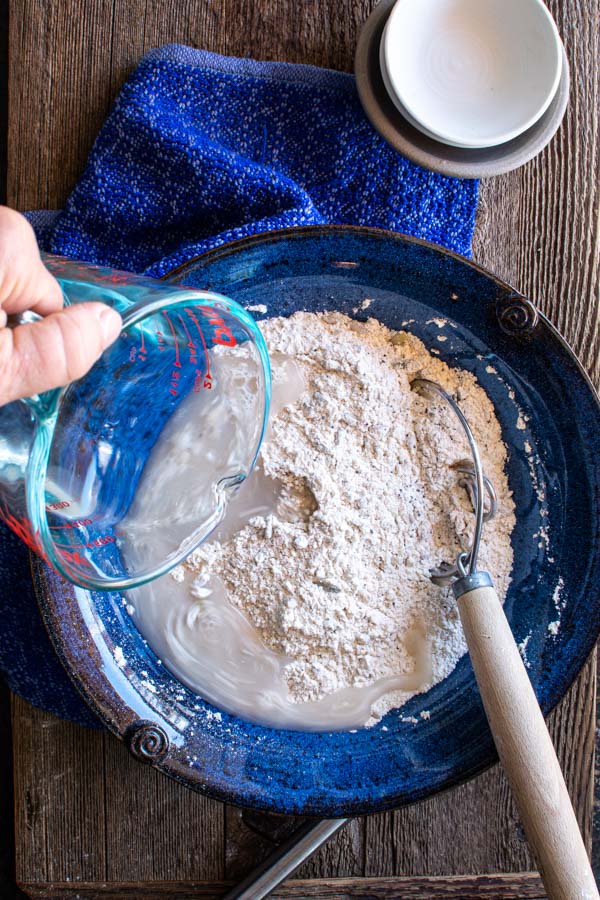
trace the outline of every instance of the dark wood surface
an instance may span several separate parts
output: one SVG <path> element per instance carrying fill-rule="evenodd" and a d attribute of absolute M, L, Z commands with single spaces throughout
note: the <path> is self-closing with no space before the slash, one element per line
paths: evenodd
<path fill-rule="evenodd" d="M 416 877 L 305 879 L 290 879 L 269 896 L 275 900 L 366 900 L 470 900 L 541 900 L 545 895 L 540 877 L 535 873 L 524 873 L 519 875 Z M 30 895 L 41 900 L 99 900 L 138 900 L 143 896 L 144 900 L 206 900 L 221 896 L 231 887 L 230 883 L 193 882 L 186 884 L 171 882 L 152 884 L 139 882 L 119 885 L 78 884 L 75 889 L 72 884 L 37 885 L 30 890 Z"/>
<path fill-rule="evenodd" d="M 32 897 L 76 898 L 218 897 L 224 892 L 223 883 L 241 878 L 294 825 L 291 821 L 245 814 L 191 792 L 133 761 L 113 737 L 66 724 L 14 697 L 12 707 L 17 879 Z M 7 200 L 19 209 L 60 207 L 81 171 L 86 155 L 121 83 L 147 49 L 174 41 L 234 55 L 312 63 L 350 71 L 358 30 L 374 4 L 367 0 L 114 0 L 10 0 Z M 597 233 L 598 213 L 598 21 L 594 0 L 553 0 L 549 4 L 563 35 L 573 79 L 570 107 L 558 136 L 536 160 L 514 173 L 482 183 L 473 256 L 528 294 L 566 335 L 596 382 L 600 379 Z M 510 898 L 543 896 L 504 778 L 497 767 L 465 786 L 412 808 L 354 821 L 314 857 L 277 896 L 285 897 Z M 592 658 L 551 718 L 551 730 L 587 844 L 591 841 L 595 676 L 595 662 Z"/>

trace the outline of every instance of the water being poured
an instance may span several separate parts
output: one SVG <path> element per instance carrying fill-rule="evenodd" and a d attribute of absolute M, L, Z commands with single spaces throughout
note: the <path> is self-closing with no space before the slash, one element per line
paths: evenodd
<path fill-rule="evenodd" d="M 251 356 L 232 351 L 228 354 L 211 354 L 211 368 L 214 390 L 203 392 L 200 413 L 196 394 L 187 397 L 171 416 L 147 460 L 134 498 L 126 517 L 120 523 L 118 544 L 122 557 L 130 571 L 143 571 L 152 568 L 156 560 L 169 555 L 180 559 L 184 549 L 192 550 L 221 520 L 224 505 L 232 498 L 235 486 L 246 474 L 248 443 L 256 447 L 262 422 L 256 402 L 258 386 L 254 361 Z"/>
<path fill-rule="evenodd" d="M 361 727 L 370 719 L 372 706 L 382 696 L 391 691 L 416 692 L 432 680 L 428 645 L 423 628 L 418 623 L 405 638 L 407 649 L 415 661 L 411 672 L 383 678 L 366 686 L 344 688 L 315 701 L 295 703 L 289 699 L 285 670 L 290 659 L 267 648 L 257 631 L 242 613 L 228 601 L 225 589 L 216 575 L 206 581 L 187 573 L 179 584 L 168 576 L 129 593 L 130 602 L 135 606 L 134 620 L 168 669 L 185 684 L 205 699 L 222 709 L 246 719 L 273 727 L 306 730 L 346 730 Z"/>
<path fill-rule="evenodd" d="M 217 575 L 186 572 L 177 580 L 169 575 L 128 593 L 128 601 L 134 608 L 133 618 L 138 627 L 168 669 L 187 686 L 218 707 L 252 721 L 275 727 L 308 730 L 345 730 L 361 727 L 370 719 L 372 705 L 383 695 L 393 691 L 413 693 L 431 681 L 431 662 L 424 627 L 417 621 L 404 637 L 407 650 L 413 661 L 412 669 L 362 686 L 344 688 L 317 700 L 297 703 L 290 700 L 285 674 L 286 668 L 293 660 L 268 648 L 257 630 L 240 610 L 229 601 L 225 587 Z M 316 508 L 309 497 L 289 497 L 280 483 L 265 474 L 259 460 L 252 477 L 240 486 L 228 505 L 225 517 L 211 536 L 211 540 L 227 541 L 253 517 L 274 514 L 281 519 L 293 521 L 309 517 Z M 272 419 L 285 407 L 297 401 L 306 387 L 301 369 L 295 360 L 282 354 L 272 354 L 273 377 Z M 187 478 L 185 466 L 196 462 L 182 455 L 176 443 L 168 451 L 180 478 Z M 164 504 L 160 508 L 164 521 Z"/>

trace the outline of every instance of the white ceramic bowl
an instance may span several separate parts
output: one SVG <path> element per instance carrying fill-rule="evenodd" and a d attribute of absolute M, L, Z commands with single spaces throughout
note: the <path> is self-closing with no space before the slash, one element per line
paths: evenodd
<path fill-rule="evenodd" d="M 441 140 L 439 136 L 430 131 L 421 123 L 417 121 L 405 107 L 396 95 L 387 70 L 387 66 L 385 58 L 384 49 L 385 29 L 380 46 L 380 65 L 382 80 L 387 92 L 395 106 L 406 121 L 423 134 L 437 141 Z M 464 148 L 463 144 L 459 144 L 447 139 L 442 142 L 448 145 Z"/>
<path fill-rule="evenodd" d="M 397 0 L 386 25 L 381 44 L 381 68 L 386 88 L 398 108 L 412 124 L 434 139 L 463 148 L 491 147 L 511 140 L 531 127 L 545 112 L 557 90 L 562 70 L 562 45 L 555 23 L 542 0 Z"/>

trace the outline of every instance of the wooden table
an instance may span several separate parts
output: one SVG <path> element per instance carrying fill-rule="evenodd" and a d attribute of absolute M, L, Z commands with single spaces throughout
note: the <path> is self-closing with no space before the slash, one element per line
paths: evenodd
<path fill-rule="evenodd" d="M 12 707 L 17 880 L 31 897 L 98 898 L 218 897 L 225 882 L 240 879 L 290 826 L 289 820 L 243 813 L 188 791 L 131 759 L 123 746 L 111 736 L 66 724 L 14 697 Z M 358 30 L 374 4 L 367 0 L 56 0 L 10 0 L 7 203 L 21 209 L 60 207 L 81 171 L 86 155 L 120 85 L 146 50 L 174 41 L 227 54 L 310 63 L 351 71 Z M 598 21 L 593 0 L 551 0 L 550 5 L 564 39 L 573 77 L 570 107 L 560 132 L 543 154 L 520 171 L 483 183 L 473 256 L 535 300 L 574 346 L 597 384 L 599 379 L 596 229 L 597 222 L 598 80 Z M 317 854 L 277 896 L 294 897 L 497 898 L 540 897 L 544 894 L 502 774 L 497 767 L 463 787 L 412 808 L 354 821 Z M 594 730 L 595 662 L 592 658 L 551 718 L 551 729 L 586 841 L 591 841 Z"/>

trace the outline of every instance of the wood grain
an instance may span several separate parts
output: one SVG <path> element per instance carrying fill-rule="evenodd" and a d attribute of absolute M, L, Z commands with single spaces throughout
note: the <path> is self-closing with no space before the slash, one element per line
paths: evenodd
<path fill-rule="evenodd" d="M 154 769 L 147 769 L 132 758 L 124 745 L 108 733 L 104 738 L 104 765 L 106 840 L 106 879 L 110 881 L 145 880 L 224 880 L 225 843 L 224 808 L 222 804 L 176 785 Z"/>
<path fill-rule="evenodd" d="M 456 873 L 472 875 L 482 872 L 532 871 L 535 865 L 527 846 L 512 796 L 500 767 L 496 766 L 480 777 L 442 795 L 408 808 L 367 818 L 365 875 L 410 876 Z M 557 709 L 547 720 L 588 851 L 591 844 L 591 817 L 593 753 L 590 753 L 589 740 L 594 731 L 595 657 L 593 653 L 580 676 Z M 575 737 L 581 732 L 588 736 L 581 743 Z"/>
<path fill-rule="evenodd" d="M 371 0 L 124 0 L 10 0 L 7 198 L 17 208 L 59 208 L 74 185 L 100 126 L 125 78 L 149 48 L 174 41 L 234 55 L 310 63 L 350 71 L 358 30 L 375 2 Z M 217 897 L 224 892 L 223 879 L 238 879 L 271 848 L 273 837 L 293 824 L 263 820 L 263 837 L 256 835 L 256 820 L 203 798 L 133 762 L 113 738 L 67 725 L 15 698 L 13 705 L 18 878 L 31 896 L 108 898 Z M 536 301 L 570 340 L 597 382 L 600 375 L 598 352 L 598 138 L 597 111 L 599 23 L 592 0 L 550 1 L 571 62 L 572 92 L 568 114 L 558 136 L 538 158 L 516 172 L 482 183 L 473 256 Z M 507 898 L 543 896 L 537 875 L 501 875 L 534 869 L 506 782 L 497 767 L 476 780 L 418 806 L 354 822 L 298 873 L 312 880 L 290 882 L 275 896 L 286 897 Z M 550 720 L 550 728 L 588 847 L 590 842 L 594 719 L 595 662 L 592 658 Z"/>
<path fill-rule="evenodd" d="M 6 180 L 8 133 L 8 9 L 8 2 L 0 3 L 0 204 L 6 204 Z"/>
<path fill-rule="evenodd" d="M 473 246 L 474 258 L 494 271 L 532 299 L 571 343 L 596 385 L 600 385 L 599 323 L 600 315 L 598 232 L 599 224 L 598 209 L 600 198 L 598 112 L 600 95 L 599 91 L 600 23 L 591 3 L 550 1 L 548 5 L 558 24 L 570 63 L 571 91 L 566 116 L 556 136 L 539 156 L 517 171 L 482 182 L 477 226 Z"/>
<path fill-rule="evenodd" d="M 15 809 L 18 826 L 17 873 L 20 884 L 51 883 L 53 872 L 78 884 L 95 880 L 99 882 L 229 879 L 239 879 L 272 849 L 272 837 L 281 841 L 298 821 L 251 813 L 252 828 L 244 825 L 240 811 L 228 808 L 225 830 L 223 805 L 197 795 L 130 759 L 125 748 L 112 737 L 70 725 L 13 698 L 13 716 L 15 735 Z M 331 843 L 300 870 L 302 877 L 327 878 L 352 875 L 399 877 L 527 871 L 533 867 L 507 786 L 497 767 L 481 777 L 430 801 L 402 810 L 355 821 L 337 837 L 341 844 Z M 550 721 L 551 733 L 564 735 L 557 741 L 559 756 L 576 809 L 585 825 L 584 835 L 589 846 L 593 711 L 595 660 L 593 656 Z M 586 742 L 574 741 L 571 735 L 586 733 Z M 258 826 L 267 837 L 261 844 L 255 832 Z M 51 742 L 51 759 L 45 759 Z"/>
<path fill-rule="evenodd" d="M 317 852 L 314 856 L 298 869 L 296 876 L 301 879 L 318 878 L 333 878 L 343 876 L 356 876 L 363 875 L 365 868 L 365 854 L 366 818 L 351 820 L 342 830 L 338 832 L 323 846 Z"/>
<path fill-rule="evenodd" d="M 157 772 L 135 762 L 121 743 L 111 736 L 63 722 L 15 697 L 13 701 L 13 728 L 15 736 L 15 817 L 19 826 L 16 864 L 18 881 L 185 880 L 224 879 L 224 805 L 179 787 Z"/>
<path fill-rule="evenodd" d="M 10 692 L 7 685 L 0 678 L 0 739 L 2 743 L 2 752 L 0 756 L 0 896 L 5 900 L 16 900 L 15 871 L 14 812 L 13 773 L 13 757 L 11 735 L 11 709 Z"/>
<path fill-rule="evenodd" d="M 20 209 L 60 208 L 81 172 L 96 134 L 126 76 L 148 49 L 171 41 L 238 56 L 309 63 L 350 71 L 359 27 L 375 4 L 372 0 L 346 0 L 341 4 L 317 0 L 261 2 L 254 0 L 222 0 L 218 3 L 195 0 L 64 0 L 57 4 L 31 0 L 11 0 L 9 78 L 10 83 L 9 134 L 20 137 L 9 157 L 7 189 L 8 203 Z"/>
<path fill-rule="evenodd" d="M 17 824 L 16 870 L 18 881 L 38 881 L 43 871 L 43 881 L 75 879 L 86 881 L 103 880 L 106 870 L 105 841 L 103 740 L 100 735 L 35 710 L 18 698 L 13 698 L 15 820 Z"/>
<path fill-rule="evenodd" d="M 270 895 L 273 900 L 381 900 L 545 900 L 541 880 L 535 872 L 519 875 L 425 878 L 378 878 L 289 880 Z M 182 883 L 140 884 L 130 883 L 117 886 L 90 884 L 78 884 L 76 897 L 88 900 L 188 900 L 216 900 L 226 892 L 231 884 L 199 883 Z M 24 885 L 31 897 L 46 900 L 73 900 L 73 884 L 54 885 Z"/>
<path fill-rule="evenodd" d="M 302 818 L 274 815 L 244 810 L 227 806 L 226 811 L 226 878 L 236 881 L 241 879 L 253 868 L 262 862 L 276 846 L 282 843 L 307 820 Z M 366 818 L 350 820 L 346 826 L 324 844 L 314 856 L 297 870 L 297 877 L 307 879 L 312 877 L 327 878 L 347 876 L 362 876 L 365 868 L 365 842 Z"/>

